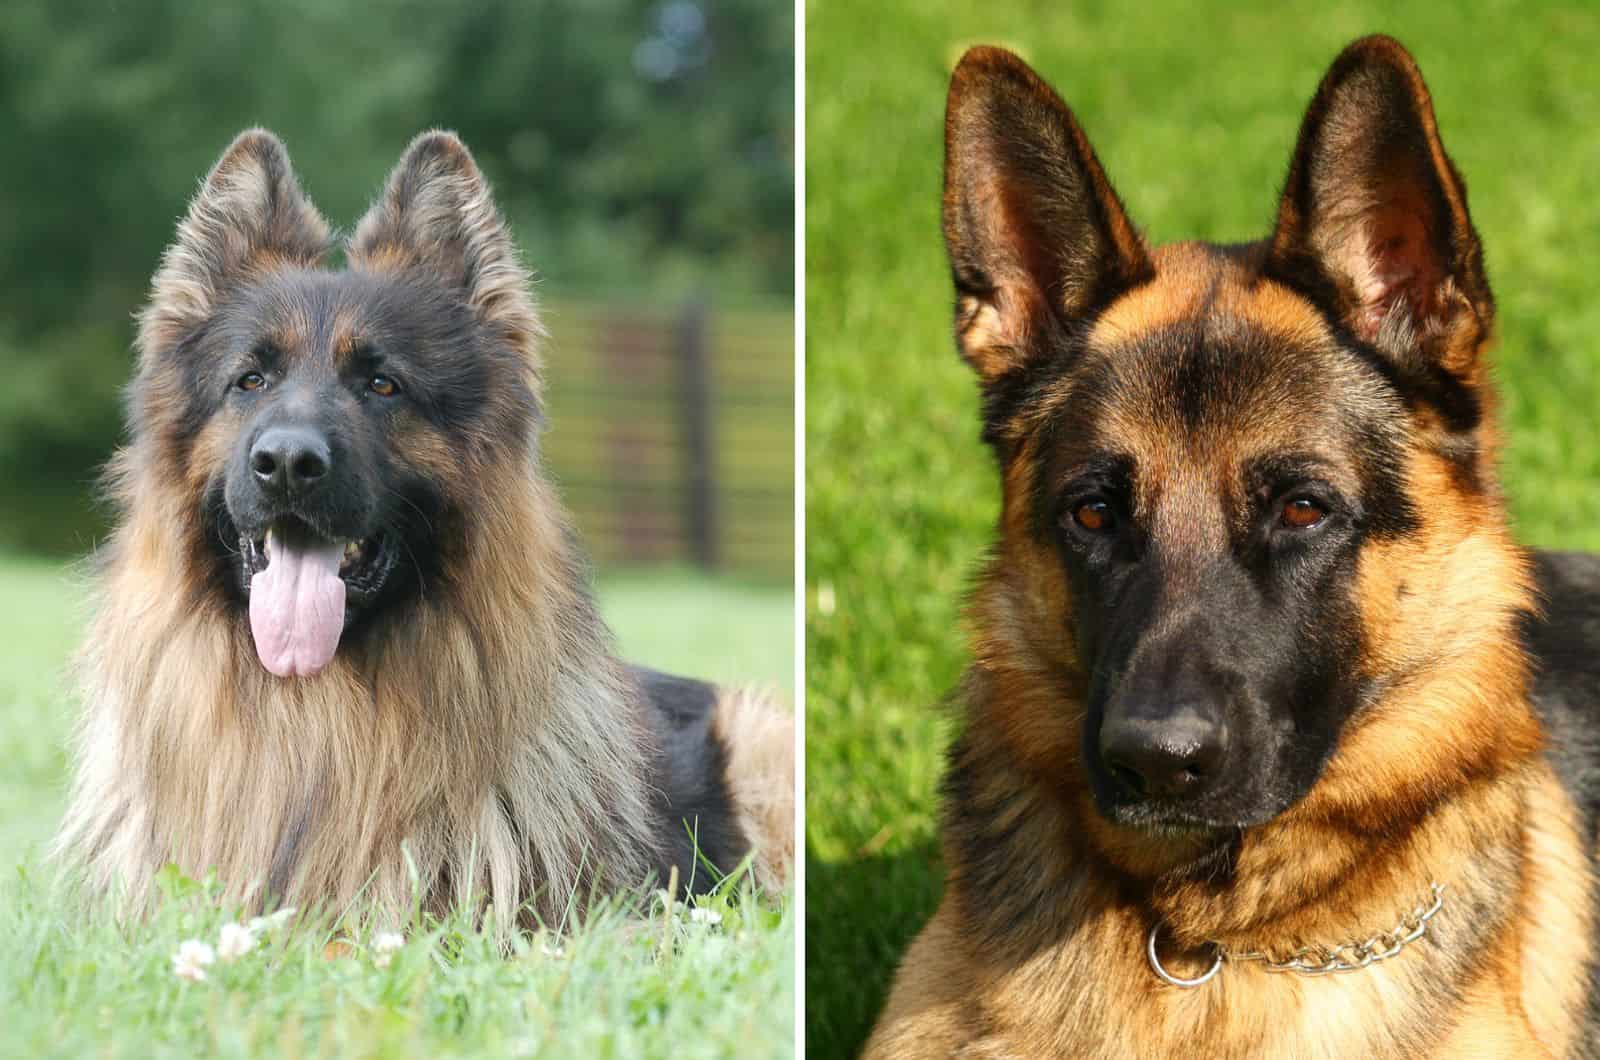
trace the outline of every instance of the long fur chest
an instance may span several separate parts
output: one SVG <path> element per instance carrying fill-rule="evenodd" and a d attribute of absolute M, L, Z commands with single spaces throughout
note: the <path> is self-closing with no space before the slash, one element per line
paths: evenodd
<path fill-rule="evenodd" d="M 637 699 L 615 665 L 599 651 L 548 655 L 521 641 L 497 642 L 447 614 L 428 614 L 383 638 L 375 654 L 353 653 L 310 681 L 274 679 L 257 666 L 238 627 L 205 612 L 129 615 L 129 608 L 103 608 L 82 664 L 86 710 L 80 738 L 83 763 L 61 843 L 82 852 L 94 883 L 122 888 L 136 904 L 146 900 L 154 871 L 169 860 L 194 876 L 215 870 L 235 899 L 342 906 L 360 896 L 391 917 L 419 902 L 434 909 L 471 895 L 488 898 L 505 923 L 530 899 L 541 915 L 561 910 L 574 890 L 603 880 L 626 886 L 644 881 L 654 863 L 645 739 L 640 734 Z"/>

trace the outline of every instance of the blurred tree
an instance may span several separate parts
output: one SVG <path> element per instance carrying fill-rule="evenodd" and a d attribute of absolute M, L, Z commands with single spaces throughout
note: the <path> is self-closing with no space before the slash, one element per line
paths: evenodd
<path fill-rule="evenodd" d="M 548 292 L 673 300 L 708 287 L 733 298 L 790 295 L 793 279 L 793 6 L 776 0 L 478 0 L 461 4 L 335 0 L 251 0 L 223 5 L 178 0 L 98 1 L 8 0 L 0 18 L 0 304 L 0 542 L 72 550 L 85 546 L 84 490 L 120 429 L 117 393 L 128 372 L 129 319 L 196 183 L 235 133 L 252 124 L 268 125 L 284 137 L 312 199 L 337 225 L 353 223 L 410 137 L 431 125 L 456 128 L 478 156 Z"/>

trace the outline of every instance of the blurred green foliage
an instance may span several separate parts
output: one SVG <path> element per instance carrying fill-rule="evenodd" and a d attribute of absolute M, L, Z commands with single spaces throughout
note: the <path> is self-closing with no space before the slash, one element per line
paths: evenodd
<path fill-rule="evenodd" d="M 476 0 L 461 4 L 335 0 L 254 0 L 218 5 L 176 0 L 100 3 L 9 0 L 0 11 L 0 294 L 0 543 L 63 552 L 85 548 L 96 525 L 85 500 L 95 472 L 121 431 L 118 392 L 130 369 L 131 316 L 196 184 L 237 131 L 260 123 L 285 138 L 308 193 L 335 224 L 353 225 L 410 137 L 429 126 L 453 127 L 474 150 L 547 293 L 665 301 L 712 289 L 721 302 L 791 296 L 793 264 L 793 7 L 778 0 Z"/>

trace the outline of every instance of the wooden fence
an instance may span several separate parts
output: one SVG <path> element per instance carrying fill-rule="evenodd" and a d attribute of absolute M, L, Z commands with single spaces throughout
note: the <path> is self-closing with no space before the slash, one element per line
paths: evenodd
<path fill-rule="evenodd" d="M 721 310 L 700 302 L 664 309 L 558 302 L 545 306 L 545 320 L 553 335 L 546 352 L 548 426 L 543 450 L 592 557 L 603 567 L 693 563 L 705 568 L 786 580 L 792 576 L 794 557 L 794 393 L 793 314 L 785 310 Z"/>

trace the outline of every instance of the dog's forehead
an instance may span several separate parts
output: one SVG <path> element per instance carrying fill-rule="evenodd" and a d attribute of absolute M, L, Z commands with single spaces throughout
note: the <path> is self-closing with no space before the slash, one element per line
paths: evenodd
<path fill-rule="evenodd" d="M 288 356 L 314 359 L 345 358 L 376 344 L 415 346 L 440 316 L 450 316 L 449 312 L 427 312 L 434 299 L 414 283 L 382 274 L 360 271 L 329 271 L 308 269 L 278 271 L 256 284 L 236 325 L 255 330 Z"/>
<path fill-rule="evenodd" d="M 1259 270 L 1260 246 L 1222 247 L 1196 242 L 1180 242 L 1159 247 L 1150 254 L 1155 276 L 1118 298 L 1097 318 L 1087 340 L 1090 348 L 1112 348 L 1175 324 L 1203 322 L 1224 335 L 1231 330 L 1251 330 L 1288 346 L 1316 348 L 1331 345 L 1334 340 L 1325 318 L 1309 301 L 1278 283 L 1262 276 Z"/>
<path fill-rule="evenodd" d="M 1332 463 L 1373 430 L 1396 425 L 1403 413 L 1393 394 L 1367 364 L 1342 347 L 1324 318 L 1301 296 L 1254 273 L 1245 254 L 1182 243 L 1156 252 L 1157 277 L 1110 306 L 1092 328 L 1074 387 L 1079 407 L 1093 410 L 1086 423 L 1098 448 L 1116 447 L 1149 466 L 1212 467 L 1227 474 L 1250 461 L 1282 453 L 1314 451 L 1327 454 Z"/>

